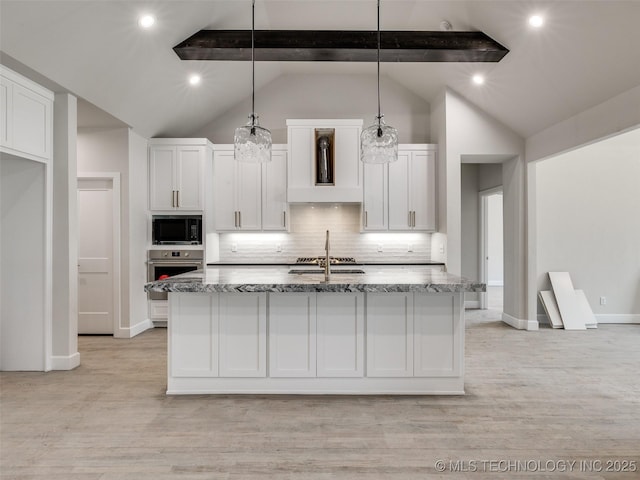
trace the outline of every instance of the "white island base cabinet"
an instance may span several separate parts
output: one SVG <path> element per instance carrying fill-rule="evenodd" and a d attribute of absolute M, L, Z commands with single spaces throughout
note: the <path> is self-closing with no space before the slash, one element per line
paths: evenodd
<path fill-rule="evenodd" d="M 463 293 L 379 293 L 345 292 L 225 293 L 188 293 L 170 292 L 169 296 L 168 349 L 168 394 L 238 393 L 289 394 L 464 394 L 464 322 L 462 312 Z"/>

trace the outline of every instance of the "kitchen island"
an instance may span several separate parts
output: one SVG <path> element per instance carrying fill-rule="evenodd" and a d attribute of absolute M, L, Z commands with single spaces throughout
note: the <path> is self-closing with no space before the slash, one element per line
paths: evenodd
<path fill-rule="evenodd" d="M 464 293 L 484 291 L 486 286 L 424 266 L 363 266 L 364 274 L 333 272 L 328 280 L 321 274 L 292 274 L 287 267 L 211 267 L 147 284 L 144 290 L 169 292 L 168 350 L 167 394 L 237 393 L 300 394 L 464 394 Z"/>

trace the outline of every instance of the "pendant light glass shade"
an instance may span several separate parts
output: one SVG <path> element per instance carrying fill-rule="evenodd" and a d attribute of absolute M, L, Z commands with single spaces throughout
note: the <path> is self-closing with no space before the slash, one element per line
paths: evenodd
<path fill-rule="evenodd" d="M 269 130 L 259 126 L 258 117 L 255 113 L 249 116 L 249 121 L 246 125 L 236 128 L 234 136 L 234 158 L 238 161 L 245 162 L 262 163 L 271 161 L 272 136 Z"/>
<path fill-rule="evenodd" d="M 236 128 L 234 136 L 234 159 L 241 162 L 256 163 L 262 163 L 271 161 L 272 136 L 269 130 L 259 125 L 258 116 L 255 112 L 255 42 L 254 38 L 255 26 L 255 0 L 252 0 L 252 19 L 251 42 L 252 80 L 252 112 L 249 116 L 249 122 L 245 125 Z"/>
<path fill-rule="evenodd" d="M 373 124 L 363 130 L 361 134 L 361 160 L 365 163 L 389 163 L 398 160 L 398 132 L 394 127 L 386 125 L 382 115 L 375 119 Z"/>
<path fill-rule="evenodd" d="M 377 84 L 378 106 L 378 114 L 375 118 L 373 124 L 363 130 L 361 134 L 361 146 L 360 153 L 361 161 L 365 163 L 388 163 L 397 161 L 398 157 L 398 132 L 394 127 L 386 125 L 384 121 L 380 106 L 380 0 L 378 0 L 377 5 Z"/>

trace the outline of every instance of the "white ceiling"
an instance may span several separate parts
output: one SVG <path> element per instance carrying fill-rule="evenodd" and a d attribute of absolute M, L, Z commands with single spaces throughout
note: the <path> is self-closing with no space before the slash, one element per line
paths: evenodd
<path fill-rule="evenodd" d="M 202 28 L 250 29 L 251 0 L 240 0 L 56 1 L 0 0 L 0 48 L 9 67 L 25 66 L 115 117 L 145 136 L 186 136 L 206 125 L 250 94 L 250 62 L 180 61 L 171 48 Z M 422 63 L 383 63 L 382 73 L 429 101 L 447 85 L 523 136 L 528 136 L 640 84 L 640 1 L 482 1 L 383 0 L 381 10 L 382 30 L 438 30 L 441 21 L 446 18 L 456 30 L 481 30 L 511 50 L 501 62 L 480 64 Z M 256 29 L 375 29 L 376 1 L 370 0 L 256 0 Z M 257 89 L 281 76 L 296 73 L 376 73 L 371 64 L 259 62 L 256 69 Z M 137 25 L 137 16 L 151 11 L 158 19 L 153 29 L 143 32 Z M 529 15 L 538 11 L 544 15 L 547 23 L 542 30 L 532 30 L 526 23 Z M 470 76 L 478 71 L 485 72 L 488 81 L 481 88 L 470 84 Z M 204 80 L 198 88 L 189 87 L 186 80 L 190 72 L 199 72 Z M 80 117 L 99 125 L 95 114 Z"/>

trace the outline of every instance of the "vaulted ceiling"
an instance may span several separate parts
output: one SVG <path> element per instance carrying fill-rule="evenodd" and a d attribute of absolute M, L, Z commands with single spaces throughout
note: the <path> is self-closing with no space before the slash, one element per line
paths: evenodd
<path fill-rule="evenodd" d="M 39 73 L 56 84 L 55 89 L 69 91 L 145 135 L 186 136 L 211 122 L 250 94 L 250 62 L 218 61 L 181 61 L 171 48 L 201 29 L 249 29 L 251 24 L 251 0 L 240 0 L 56 1 L 0 0 L 0 58 L 7 66 Z M 381 30 L 439 30 L 441 21 L 447 19 L 456 31 L 481 30 L 511 50 L 500 63 L 382 63 L 382 73 L 428 101 L 447 85 L 526 138 L 541 130 L 640 84 L 640 63 L 637 49 L 640 44 L 640 1 L 482 1 L 381 0 Z M 376 0 L 256 0 L 256 29 L 375 30 Z M 256 67 L 257 89 L 283 76 L 300 73 L 375 74 L 374 64 L 331 62 L 259 62 Z M 154 28 L 144 31 L 137 26 L 138 15 L 149 11 L 157 18 Z M 547 19 L 544 28 L 533 30 L 526 22 L 532 13 L 539 13 Z M 202 75 L 202 82 L 196 89 L 188 85 L 187 76 L 194 71 Z M 476 71 L 486 74 L 486 83 L 479 87 L 469 80 Z M 92 107 L 85 107 L 86 118 L 92 118 Z"/>

